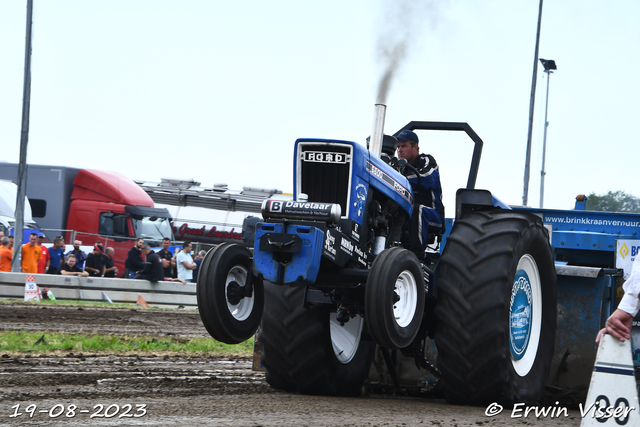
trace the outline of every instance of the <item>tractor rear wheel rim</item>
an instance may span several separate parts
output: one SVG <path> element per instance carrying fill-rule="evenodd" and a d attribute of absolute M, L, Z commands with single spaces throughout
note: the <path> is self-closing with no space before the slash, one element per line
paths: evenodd
<path fill-rule="evenodd" d="M 540 339 L 542 323 L 542 285 L 536 261 L 531 255 L 525 254 L 520 259 L 517 266 L 512 291 L 511 305 L 509 312 L 509 338 L 511 353 L 511 361 L 514 369 L 519 376 L 524 377 L 530 372 L 536 359 L 537 350 L 540 343 Z M 523 303 L 517 303 L 518 296 Z"/>

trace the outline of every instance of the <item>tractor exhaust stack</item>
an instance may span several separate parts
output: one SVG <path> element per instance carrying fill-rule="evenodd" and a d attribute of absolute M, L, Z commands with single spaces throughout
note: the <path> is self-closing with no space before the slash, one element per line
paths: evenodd
<path fill-rule="evenodd" d="M 371 154 L 379 158 L 381 157 L 383 140 L 384 126 L 386 110 L 386 105 L 382 104 L 375 104 L 374 111 L 374 117 L 373 128 L 371 136 L 371 144 L 369 148 Z"/>

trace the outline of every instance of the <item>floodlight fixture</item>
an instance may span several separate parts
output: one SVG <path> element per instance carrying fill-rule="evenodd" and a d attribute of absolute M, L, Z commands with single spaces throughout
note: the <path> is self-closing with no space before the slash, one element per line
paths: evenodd
<path fill-rule="evenodd" d="M 540 61 L 545 69 L 545 72 L 549 73 L 553 71 L 553 70 L 557 70 L 557 68 L 556 64 L 554 60 L 549 60 L 540 58 Z"/>

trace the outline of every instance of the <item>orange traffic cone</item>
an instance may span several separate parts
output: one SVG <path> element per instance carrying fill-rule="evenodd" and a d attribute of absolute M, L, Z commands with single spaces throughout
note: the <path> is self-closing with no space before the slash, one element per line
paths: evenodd
<path fill-rule="evenodd" d="M 148 303 L 143 299 L 141 295 L 139 295 L 136 303 L 137 305 L 145 307 L 149 307 Z"/>

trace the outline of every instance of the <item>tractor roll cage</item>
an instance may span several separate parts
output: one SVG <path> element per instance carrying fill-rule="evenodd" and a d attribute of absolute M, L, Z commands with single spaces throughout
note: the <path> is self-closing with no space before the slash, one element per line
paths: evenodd
<path fill-rule="evenodd" d="M 463 122 L 443 122 L 421 121 L 411 121 L 393 135 L 397 137 L 403 130 L 429 130 L 452 131 L 464 131 L 471 139 L 474 143 L 474 147 L 468 179 L 466 189 L 474 189 L 476 182 L 482 150 L 483 141 L 468 124 Z"/>

